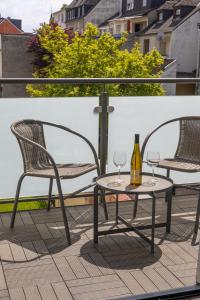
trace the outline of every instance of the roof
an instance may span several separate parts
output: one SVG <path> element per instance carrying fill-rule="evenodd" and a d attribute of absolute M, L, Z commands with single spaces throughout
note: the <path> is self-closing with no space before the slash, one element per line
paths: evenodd
<path fill-rule="evenodd" d="M 147 14 L 153 10 L 155 9 L 142 9 L 144 10 L 134 11 L 126 11 L 123 15 L 122 13 L 122 17 L 127 17 L 139 15 L 143 16 Z"/>
<path fill-rule="evenodd" d="M 161 68 L 162 68 L 163 71 L 169 66 L 173 63 L 177 62 L 176 61 L 175 59 L 166 58 L 165 57 L 164 62 Z"/>
<path fill-rule="evenodd" d="M 158 11 L 163 10 L 174 10 L 174 5 L 175 5 L 181 0 L 169 0 L 167 1 L 162 5 L 158 8 Z"/>
<path fill-rule="evenodd" d="M 12 19 L 8 17 L 9 18 L 0 18 L 0 34 L 22 34 L 24 33 L 22 29 L 21 28 L 21 20 L 16 19 Z"/>
<path fill-rule="evenodd" d="M 7 18 L 0 17 L 0 23 L 1 23 L 5 20 L 9 20 L 14 26 L 15 24 L 15 28 L 16 26 L 20 31 L 21 29 L 21 20 L 19 19 L 13 19 L 9 17 Z"/>
<path fill-rule="evenodd" d="M 175 4 L 175 7 L 180 6 L 191 6 L 196 7 L 199 3 L 200 1 L 198 0 L 179 0 L 181 1 L 177 1 L 179 2 Z"/>
<path fill-rule="evenodd" d="M 196 7 L 200 1 L 200 0 L 169 0 L 164 3 L 164 4 L 159 7 L 158 11 L 163 10 L 174 10 L 174 8 L 182 6 L 189 6 Z"/>
<path fill-rule="evenodd" d="M 198 11 L 200 10 L 200 6 L 196 4 L 195 6 L 196 6 L 188 15 L 181 19 L 182 18 L 174 18 L 173 15 L 170 17 L 165 21 L 158 21 L 154 22 L 154 24 L 147 28 L 143 33 L 144 35 L 155 34 L 159 33 L 160 32 L 165 32 L 163 33 L 171 32 L 186 21 L 189 18 Z M 200 0 L 194 0 L 195 2 L 200 3 Z M 188 0 L 187 0 L 183 0 L 184 1 L 188 1 Z M 194 1 L 192 0 L 190 0 L 189 1 L 192 1 Z M 179 0 L 178 2 L 180 2 Z"/>
<path fill-rule="evenodd" d="M 115 14 L 99 25 L 98 27 L 103 27 L 108 25 L 109 23 L 109 21 L 113 20 L 119 17 L 120 17 L 121 14 L 119 12 Z"/>
<path fill-rule="evenodd" d="M 69 4 L 68 8 L 72 8 L 81 6 L 82 5 L 91 5 L 95 6 L 99 1 L 100 0 L 74 0 Z"/>

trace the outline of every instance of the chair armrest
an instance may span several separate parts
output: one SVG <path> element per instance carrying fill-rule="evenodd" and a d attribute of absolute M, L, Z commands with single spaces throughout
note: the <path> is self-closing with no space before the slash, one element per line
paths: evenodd
<path fill-rule="evenodd" d="M 42 124 L 49 126 L 55 127 L 63 130 L 75 135 L 79 137 L 87 143 L 92 152 L 94 157 L 95 163 L 97 166 L 97 172 L 99 176 L 100 174 L 100 168 L 97 154 L 95 149 L 93 145 L 86 137 L 79 133 L 75 131 L 70 129 L 71 128 L 65 127 L 65 126 L 52 123 L 43 121 L 42 122 L 40 121 Z"/>
<path fill-rule="evenodd" d="M 168 124 L 174 122 L 179 121 L 183 118 L 175 118 L 177 119 L 172 119 L 163 123 L 157 127 L 151 132 L 147 135 L 144 141 L 141 149 L 141 153 L 142 159 L 144 158 L 144 154 L 146 146 L 151 136 L 162 127 Z"/>

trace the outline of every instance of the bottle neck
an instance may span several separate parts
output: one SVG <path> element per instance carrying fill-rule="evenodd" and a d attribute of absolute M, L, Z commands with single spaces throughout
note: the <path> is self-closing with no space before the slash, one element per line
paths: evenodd
<path fill-rule="evenodd" d="M 134 148 L 136 150 L 140 149 L 139 143 L 135 143 Z"/>
<path fill-rule="evenodd" d="M 139 134 L 135 134 L 135 144 L 139 144 Z"/>

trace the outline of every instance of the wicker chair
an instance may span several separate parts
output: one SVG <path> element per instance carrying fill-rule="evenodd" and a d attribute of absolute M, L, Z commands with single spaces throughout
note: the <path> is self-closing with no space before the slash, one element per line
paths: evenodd
<path fill-rule="evenodd" d="M 64 204 L 64 199 L 61 186 L 61 179 L 70 179 L 75 178 L 92 171 L 96 170 L 99 176 L 100 172 L 97 154 L 93 146 L 90 141 L 80 134 L 64 126 L 42 121 L 26 119 L 16 122 L 11 125 L 11 130 L 16 137 L 20 147 L 23 159 L 24 168 L 24 172 L 19 179 L 17 187 L 16 194 L 10 227 L 13 228 L 15 219 L 21 186 L 23 180 L 26 176 L 41 177 L 50 179 L 47 207 L 49 211 L 51 201 L 53 180 L 55 179 L 57 185 L 59 198 L 60 200 L 62 213 L 68 244 L 71 244 L 71 240 L 70 235 L 67 217 Z M 46 148 L 44 132 L 44 125 L 58 128 L 77 136 L 86 142 L 93 153 L 94 159 L 94 164 L 87 163 L 83 164 L 56 164 L 53 158 Z M 94 185 L 93 183 L 76 191 L 68 195 L 65 199 L 73 196 L 81 192 Z M 106 205 L 104 196 L 102 198 L 106 220 L 108 218 Z"/>
<path fill-rule="evenodd" d="M 148 142 L 152 135 L 156 132 L 162 127 L 168 124 L 175 122 L 179 122 L 179 139 L 176 151 L 174 157 L 170 158 L 162 159 L 159 163 L 158 167 L 163 168 L 167 170 L 167 177 L 171 176 L 170 175 L 170 170 L 175 170 L 175 171 L 192 173 L 195 172 L 200 172 L 200 116 L 189 116 L 185 117 L 182 117 L 170 120 L 162 124 L 153 130 L 146 138 L 142 146 L 141 153 L 144 158 L 144 153 Z M 200 210 L 199 197 L 198 202 L 197 209 L 195 225 L 195 234 L 197 233 L 198 227 L 199 218 Z M 191 189 L 193 185 L 186 184 L 181 186 Z M 136 200 L 134 211 L 134 217 L 136 216 L 137 206 L 137 202 Z M 194 186 L 196 188 L 198 184 Z"/>

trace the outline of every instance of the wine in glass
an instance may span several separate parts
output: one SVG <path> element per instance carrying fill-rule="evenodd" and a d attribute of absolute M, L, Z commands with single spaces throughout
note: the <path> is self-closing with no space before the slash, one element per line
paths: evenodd
<path fill-rule="evenodd" d="M 125 166 L 127 160 L 126 153 L 123 151 L 116 151 L 114 152 L 113 161 L 114 165 L 118 168 L 118 178 L 114 181 L 118 184 L 119 184 L 124 181 L 120 178 L 120 172 L 122 167 Z"/>
<path fill-rule="evenodd" d="M 154 176 L 154 169 L 157 165 L 158 166 L 160 159 L 160 153 L 157 151 L 148 151 L 147 154 L 147 163 L 152 169 L 152 174 L 153 178 L 152 178 L 151 182 L 148 183 L 153 186 L 153 184 L 154 186 L 157 180 Z"/>

